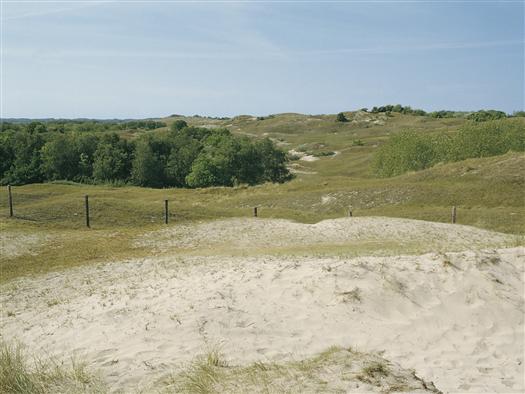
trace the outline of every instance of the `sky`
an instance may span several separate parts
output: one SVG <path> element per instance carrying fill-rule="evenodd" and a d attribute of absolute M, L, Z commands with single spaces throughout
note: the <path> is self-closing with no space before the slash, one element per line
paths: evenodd
<path fill-rule="evenodd" d="M 167 116 L 171 114 L 225 116 L 244 114 L 263 115 L 286 112 L 316 114 L 337 112 L 397 103 L 431 111 L 444 109 L 459 110 L 498 109 L 509 113 L 524 109 L 524 1 L 340 1 L 93 1 L 1 0 L 1 117 L 56 118 L 138 118 Z"/>

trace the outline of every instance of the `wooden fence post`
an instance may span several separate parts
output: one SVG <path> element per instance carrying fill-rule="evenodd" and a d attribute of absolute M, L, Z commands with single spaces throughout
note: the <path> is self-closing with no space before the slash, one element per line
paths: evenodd
<path fill-rule="evenodd" d="M 89 202 L 88 195 L 86 195 L 84 196 L 85 202 L 85 211 L 86 225 L 89 229 L 90 228 L 90 224 L 89 207 Z"/>
<path fill-rule="evenodd" d="M 254 217 L 258 217 L 258 208 L 256 207 L 254 207 L 253 211 Z"/>
<path fill-rule="evenodd" d="M 13 209 L 13 203 L 12 198 L 11 185 L 8 185 L 7 187 L 8 191 L 8 195 L 9 211 L 9 216 L 12 217 L 14 216 Z"/>
<path fill-rule="evenodd" d="M 452 221 L 453 225 L 455 222 L 456 224 L 457 212 L 456 206 L 453 206 L 452 211 Z"/>
<path fill-rule="evenodd" d="M 168 224 L 169 213 L 168 206 L 168 199 L 164 200 L 164 220 L 165 224 Z"/>
<path fill-rule="evenodd" d="M 348 217 L 352 217 L 353 215 L 352 211 L 350 208 L 348 211 Z"/>

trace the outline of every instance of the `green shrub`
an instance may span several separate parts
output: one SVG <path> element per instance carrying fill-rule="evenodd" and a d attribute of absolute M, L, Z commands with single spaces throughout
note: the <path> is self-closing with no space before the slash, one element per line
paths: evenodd
<path fill-rule="evenodd" d="M 391 136 L 389 141 L 380 147 L 374 158 L 373 167 L 376 174 L 381 177 L 387 177 L 399 175 L 408 171 L 415 171 L 427 168 L 439 162 L 446 162 L 463 160 L 469 158 L 476 158 L 492 156 L 503 154 L 509 151 L 525 151 L 525 123 L 518 119 L 487 121 L 482 123 L 470 122 L 461 127 L 456 134 L 426 134 L 418 132 L 404 132 Z"/>
<path fill-rule="evenodd" d="M 376 174 L 382 177 L 387 177 L 399 175 L 405 172 L 419 170 L 426 168 L 432 164 L 434 159 L 434 149 L 432 140 L 423 134 L 416 132 L 402 132 L 391 137 L 389 141 L 381 147 L 374 157 L 374 167 Z"/>
<path fill-rule="evenodd" d="M 344 113 L 341 112 L 337 114 L 336 120 L 339 122 L 347 122 L 348 120 L 344 114 Z"/>
<path fill-rule="evenodd" d="M 476 112 L 475 112 L 468 115 L 466 119 L 472 120 L 478 122 L 501 119 L 507 117 L 506 113 L 501 111 L 491 110 L 481 110 Z"/>

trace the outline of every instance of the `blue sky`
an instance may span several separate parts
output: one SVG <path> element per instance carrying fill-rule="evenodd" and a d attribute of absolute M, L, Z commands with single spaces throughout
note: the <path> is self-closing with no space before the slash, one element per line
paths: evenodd
<path fill-rule="evenodd" d="M 2 95 L 1 108 L 3 117 L 65 117 L 126 118 L 157 117 L 172 114 L 227 116 L 242 114 L 260 115 L 283 112 L 330 113 L 378 105 L 398 103 L 428 110 L 450 109 L 465 110 L 492 108 L 510 112 L 524 109 L 524 3 L 520 1 L 434 2 L 430 1 L 286 2 L 175 2 L 161 1 L 103 2 L 91 1 L 31 2 L 2 0 Z"/>

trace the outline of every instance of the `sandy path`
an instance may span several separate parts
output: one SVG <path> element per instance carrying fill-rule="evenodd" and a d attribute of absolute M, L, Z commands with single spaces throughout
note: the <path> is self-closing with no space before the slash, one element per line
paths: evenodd
<path fill-rule="evenodd" d="M 297 359 L 323 350 L 332 345 L 353 346 L 362 351 L 384 351 L 384 357 L 410 368 L 445 392 L 521 392 L 525 391 L 523 362 L 524 248 L 416 256 L 343 258 L 216 257 L 163 257 L 80 268 L 30 279 L 21 279 L 2 286 L 0 300 L 4 310 L 0 324 L 1 337 L 8 340 L 18 339 L 32 349 L 59 355 L 81 354 L 93 367 L 101 369 L 112 386 L 122 388 L 127 392 L 134 388 L 145 387 L 212 345 L 220 344 L 228 359 L 233 363 L 261 360 Z"/>

